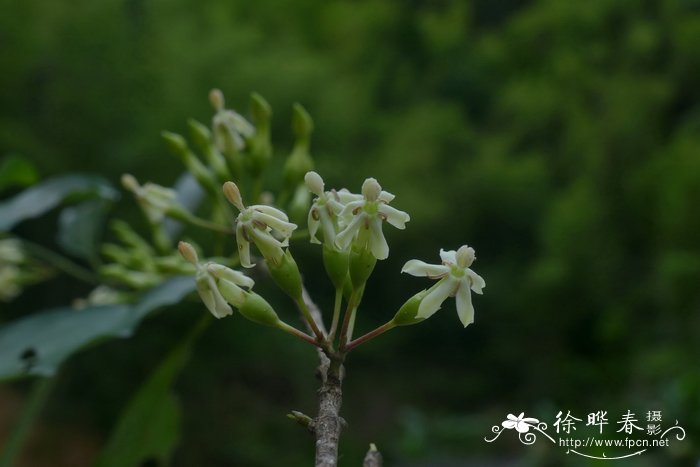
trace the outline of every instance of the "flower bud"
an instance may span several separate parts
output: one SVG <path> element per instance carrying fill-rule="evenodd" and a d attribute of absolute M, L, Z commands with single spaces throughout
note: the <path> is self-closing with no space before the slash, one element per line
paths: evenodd
<path fill-rule="evenodd" d="M 365 284 L 370 276 L 375 266 L 377 259 L 371 252 L 370 250 L 365 248 L 357 249 L 352 248 L 349 257 L 349 268 L 350 276 L 353 288 L 357 290 Z"/>
<path fill-rule="evenodd" d="M 458 249 L 456 255 L 457 265 L 462 268 L 470 267 L 476 258 L 474 249 L 465 245 Z"/>
<path fill-rule="evenodd" d="M 188 124 L 190 131 L 191 137 L 194 142 L 202 153 L 203 153 L 208 164 L 220 180 L 228 180 L 232 178 L 225 159 L 218 150 L 213 142 L 211 132 L 208 127 L 193 119 L 189 119 Z"/>
<path fill-rule="evenodd" d="M 240 313 L 246 318 L 256 323 L 267 326 L 276 327 L 280 321 L 278 316 L 270 304 L 261 296 L 253 292 L 248 292 L 242 305 L 239 309 Z"/>
<path fill-rule="evenodd" d="M 286 293 L 294 300 L 300 300 L 302 296 L 302 284 L 301 275 L 297 265 L 289 250 L 288 249 L 277 263 L 268 260 L 267 264 L 274 282 Z"/>
<path fill-rule="evenodd" d="M 297 103 L 293 104 L 292 127 L 293 131 L 297 139 L 308 139 L 312 132 L 313 132 L 314 126 L 312 118 L 301 104 Z"/>
<path fill-rule="evenodd" d="M 296 139 L 295 145 L 285 164 L 283 172 L 286 189 L 291 190 L 304 179 L 305 174 L 314 169 L 314 163 L 309 153 L 310 140 L 310 136 L 313 130 L 313 122 L 310 116 L 301 105 L 297 103 L 293 106 L 292 126 Z"/>
<path fill-rule="evenodd" d="M 349 259 L 350 255 L 349 251 L 341 251 L 326 243 L 323 246 L 323 260 L 324 266 L 329 277 L 336 289 L 342 289 L 347 281 L 349 266 Z"/>
<path fill-rule="evenodd" d="M 392 320 L 393 323 L 398 326 L 402 326 L 416 324 L 424 320 L 426 318 L 418 317 L 417 316 L 420 304 L 428 292 L 428 289 L 424 289 L 407 300 L 398 311 Z"/>
<path fill-rule="evenodd" d="M 225 105 L 225 101 L 224 96 L 221 90 L 215 88 L 210 91 L 209 95 L 209 99 L 215 111 L 219 111 L 224 109 Z"/>
<path fill-rule="evenodd" d="M 270 120 L 272 115 L 272 111 L 270 105 L 263 97 L 256 93 L 251 94 L 250 106 L 254 125 L 255 123 L 255 132 L 248 141 L 250 157 L 248 162 L 251 174 L 255 177 L 259 176 L 267 167 L 272 156 L 272 146 L 270 140 Z"/>
<path fill-rule="evenodd" d="M 309 191 L 319 197 L 323 196 L 324 192 L 324 182 L 322 178 L 319 174 L 314 171 L 310 171 L 305 174 L 304 181 Z"/>
<path fill-rule="evenodd" d="M 375 178 L 367 178 L 364 182 L 362 186 L 362 193 L 366 200 L 371 201 L 376 201 L 381 193 L 382 190 L 381 187 Z"/>
<path fill-rule="evenodd" d="M 207 190 L 211 194 L 216 194 L 218 184 L 210 171 L 190 150 L 185 140 L 180 134 L 164 131 L 160 134 L 166 142 L 172 153 L 181 159 L 187 170 L 191 173 L 201 186 Z"/>
<path fill-rule="evenodd" d="M 178 250 L 182 256 L 184 258 L 190 263 L 194 264 L 195 266 L 199 263 L 199 259 L 197 256 L 197 252 L 192 245 L 186 242 L 180 242 L 176 245 Z"/>
<path fill-rule="evenodd" d="M 245 210 L 240 191 L 237 185 L 234 182 L 228 181 L 223 184 L 223 192 L 228 201 L 241 211 Z"/>

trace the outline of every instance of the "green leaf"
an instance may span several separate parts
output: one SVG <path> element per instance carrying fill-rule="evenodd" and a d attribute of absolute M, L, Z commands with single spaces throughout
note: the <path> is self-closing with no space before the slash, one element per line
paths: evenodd
<path fill-rule="evenodd" d="M 21 221 L 37 217 L 49 211 L 67 199 L 77 197 L 96 197 L 108 200 L 116 200 L 119 193 L 104 179 L 100 177 L 83 175 L 67 175 L 49 179 L 18 194 L 14 197 L 0 204 L 0 231 L 8 231 Z"/>
<path fill-rule="evenodd" d="M 205 316 L 186 338 L 173 349 L 157 369 L 141 387 L 125 408 L 108 442 L 95 465 L 99 467 L 139 467 L 149 461 L 149 465 L 167 465 L 171 454 L 179 437 L 181 422 L 181 412 L 179 404 L 171 391 L 173 383 L 183 367 L 190 353 L 191 348 L 196 338 L 210 321 L 209 317 Z"/>
<path fill-rule="evenodd" d="M 18 186 L 28 186 L 38 182 L 38 174 L 33 164 L 26 159 L 16 155 L 11 155 L 4 158 L 0 166 L 0 190 L 7 188 Z"/>
<path fill-rule="evenodd" d="M 88 307 L 84 309 L 61 308 L 37 313 L 10 323 L 0 328 L 0 380 L 18 378 L 32 375 L 45 376 L 52 376 L 64 361 L 75 352 L 101 338 L 115 337 L 128 338 L 139 323 L 155 309 L 178 302 L 194 289 L 194 280 L 188 276 L 180 276 L 171 279 L 151 289 L 135 305 L 113 305 Z"/>
<path fill-rule="evenodd" d="M 101 235 L 107 212 L 111 203 L 103 199 L 95 199 L 82 202 L 74 206 L 68 207 L 62 210 L 59 218 L 58 235 L 57 239 L 60 246 L 69 254 L 88 260 L 96 257 L 98 244 Z"/>

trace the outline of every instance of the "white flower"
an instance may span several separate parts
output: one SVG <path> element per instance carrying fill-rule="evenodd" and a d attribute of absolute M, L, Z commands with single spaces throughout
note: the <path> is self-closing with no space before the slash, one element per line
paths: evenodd
<path fill-rule="evenodd" d="M 338 216 L 342 211 L 346 203 L 350 201 L 346 195 L 351 193 L 346 191 L 342 194 L 334 190 L 329 192 L 324 192 L 324 183 L 321 177 L 316 172 L 310 171 L 305 176 L 305 182 L 309 191 L 317 196 L 314 200 L 310 209 L 308 217 L 308 225 L 311 243 L 321 243 L 316 236 L 320 226 L 324 242 L 329 245 L 335 245 L 336 236 L 339 228 L 338 221 Z"/>
<path fill-rule="evenodd" d="M 223 191 L 228 200 L 239 209 L 240 213 L 236 220 L 236 237 L 241 265 L 248 268 L 256 266 L 250 260 L 250 242 L 254 242 L 266 260 L 278 263 L 284 254 L 283 248 L 287 247 L 289 238 L 298 225 L 290 222 L 285 213 L 273 207 L 265 205 L 253 205 L 248 207 L 244 206 L 238 187 L 232 182 L 225 182 Z M 278 240 L 273 234 L 277 234 L 282 240 Z"/>
<path fill-rule="evenodd" d="M 512 414 L 507 414 L 507 420 L 502 422 L 502 426 L 507 429 L 511 429 L 515 428 L 519 433 L 527 433 L 530 427 L 539 423 L 539 420 L 534 418 L 524 418 L 524 412 L 519 414 L 517 417 Z"/>
<path fill-rule="evenodd" d="M 405 229 L 405 223 L 411 219 L 409 215 L 388 205 L 395 196 L 382 190 L 380 184 L 373 178 L 367 178 L 363 184 L 361 196 L 343 192 L 341 199 L 347 200 L 340 214 L 343 229 L 336 237 L 336 245 L 343 250 L 347 249 L 354 240 L 363 246 L 368 245 L 373 256 L 379 260 L 386 259 L 389 253 L 389 248 L 384 237 L 382 229 L 382 222 L 387 221 L 396 228 Z"/>
<path fill-rule="evenodd" d="M 134 194 L 149 221 L 153 224 L 158 224 L 170 211 L 182 209 L 177 200 L 177 194 L 174 190 L 155 184 L 148 182 L 143 185 L 139 184 L 135 177 L 129 174 L 124 174 L 121 180 L 123 186 Z"/>
<path fill-rule="evenodd" d="M 474 310 L 471 299 L 470 289 L 479 294 L 483 293 L 483 289 L 486 285 L 485 280 L 469 268 L 475 259 L 475 250 L 465 245 L 457 251 L 448 251 L 440 250 L 442 265 L 433 265 L 417 260 L 409 260 L 402 269 L 403 272 L 416 276 L 426 276 L 433 279 L 440 279 L 438 283 L 430 289 L 428 293 L 422 301 L 417 312 L 417 317 L 427 318 L 433 315 L 450 295 L 456 297 L 456 304 L 459 317 L 465 328 L 474 321 Z"/>
<path fill-rule="evenodd" d="M 245 300 L 246 292 L 241 287 L 251 288 L 254 284 L 254 280 L 240 272 L 216 263 L 200 263 L 193 246 L 185 242 L 180 242 L 178 248 L 183 257 L 197 268 L 195 279 L 197 291 L 205 306 L 215 317 L 220 319 L 233 313 L 230 303 L 237 307 L 241 306 Z"/>
<path fill-rule="evenodd" d="M 210 92 L 210 100 L 212 104 L 217 112 L 214 116 L 212 122 L 215 144 L 220 151 L 225 152 L 235 152 L 243 149 L 245 145 L 245 139 L 249 139 L 255 133 L 255 129 L 253 125 L 241 115 L 234 111 L 226 108 L 223 94 L 219 89 L 215 89 Z"/>

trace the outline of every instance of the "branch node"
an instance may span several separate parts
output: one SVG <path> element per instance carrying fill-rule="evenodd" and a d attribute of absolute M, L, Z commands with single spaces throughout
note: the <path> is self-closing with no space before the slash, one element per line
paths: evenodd
<path fill-rule="evenodd" d="M 374 443 L 370 443 L 369 449 L 364 459 L 363 463 L 363 467 L 382 467 L 383 461 L 381 454 Z"/>
<path fill-rule="evenodd" d="M 311 434 L 315 434 L 315 423 L 313 419 L 305 414 L 301 412 L 294 410 L 287 414 L 287 418 L 293 420 L 308 430 Z"/>

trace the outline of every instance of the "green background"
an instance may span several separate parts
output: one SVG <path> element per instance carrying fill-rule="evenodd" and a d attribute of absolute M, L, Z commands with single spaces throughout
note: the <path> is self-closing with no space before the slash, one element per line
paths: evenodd
<path fill-rule="evenodd" d="M 510 413 L 536 417 L 551 424 L 560 409 L 584 418 L 589 411 L 608 410 L 612 434 L 622 413 L 663 410 L 665 426 L 678 420 L 688 433 L 686 440 L 646 453 L 630 465 L 692 465 L 700 455 L 700 373 L 696 362 L 700 351 L 700 3 L 692 0 L 644 1 L 379 1 L 259 0 L 254 2 L 146 0 L 48 2 L 0 0 L 0 154 L 20 153 L 34 162 L 43 176 L 78 171 L 100 174 L 116 183 L 123 172 L 169 186 L 183 170 L 158 137 L 162 128 L 184 133 L 188 116 L 207 122 L 211 115 L 206 93 L 213 87 L 222 88 L 232 106 L 245 114 L 250 91 L 262 93 L 274 108 L 273 137 L 277 173 L 293 143 L 289 124 L 292 102 L 301 102 L 315 119 L 312 155 L 327 185 L 358 190 L 364 177 L 373 176 L 397 198 L 392 204 L 413 218 L 404 232 L 385 227 L 392 255 L 377 266 L 357 325 L 360 333 L 388 320 L 404 300 L 425 286 L 427 281 L 399 274 L 404 261 L 414 258 L 437 263 L 439 248 L 455 249 L 466 242 L 478 251 L 474 269 L 487 280 L 484 296 L 475 296 L 476 324 L 462 330 L 452 302 L 425 324 L 397 330 L 354 351 L 348 361 L 343 414 L 349 424 L 341 442 L 341 465 L 358 465 L 369 442 L 376 442 L 391 466 L 532 465 L 590 465 L 540 441 L 524 447 L 509 432 L 490 445 L 482 439 Z M 315 413 L 315 352 L 286 336 L 235 317 L 213 323 L 175 385 L 185 414 L 173 466 L 291 466 L 311 464 L 313 439 L 283 416 L 291 409 Z M 132 393 L 205 310 L 195 299 L 149 319 L 132 339 L 108 342 L 74 357 L 65 367 L 20 465 L 90 465 Z M 33 287 L 10 305 L 2 304 L 2 321 L 85 296 L 89 289 L 63 278 Z M 319 248 L 301 242 L 292 246 L 312 292 L 327 311 L 333 301 L 321 268 Z M 22 382 L 1 386 L 4 434 L 11 427 L 28 386 Z M 17 233 L 51 247 L 54 241 L 51 219 L 24 223 Z M 139 213 L 130 196 L 123 197 L 115 212 L 139 225 Z M 295 319 L 283 296 L 262 286 L 285 317 Z"/>

